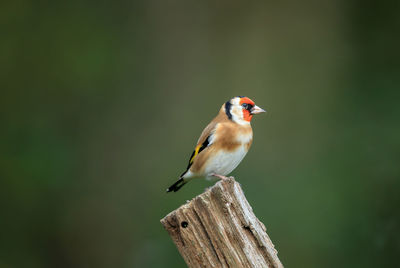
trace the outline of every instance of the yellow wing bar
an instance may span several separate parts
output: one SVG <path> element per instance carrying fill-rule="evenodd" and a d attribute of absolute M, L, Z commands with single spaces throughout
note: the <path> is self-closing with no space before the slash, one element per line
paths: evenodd
<path fill-rule="evenodd" d="M 195 158 L 198 154 L 200 149 L 202 146 L 203 145 L 198 145 L 197 147 L 196 145 L 195 151 L 194 149 L 193 155 L 190 160 L 189 163 L 190 164 L 192 164 Z"/>

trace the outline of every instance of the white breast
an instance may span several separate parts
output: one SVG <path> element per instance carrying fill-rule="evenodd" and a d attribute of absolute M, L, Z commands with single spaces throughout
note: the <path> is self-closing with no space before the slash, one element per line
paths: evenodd
<path fill-rule="evenodd" d="M 243 145 L 234 151 L 226 152 L 228 151 L 220 151 L 210 159 L 207 163 L 205 171 L 206 176 L 212 173 L 215 173 L 221 175 L 227 175 L 233 171 L 240 163 L 243 159 L 247 152 L 247 147 Z"/>
<path fill-rule="evenodd" d="M 236 149 L 232 151 L 221 151 L 216 154 L 210 159 L 207 162 L 205 173 L 207 177 L 210 173 L 215 173 L 221 175 L 227 175 L 231 173 L 240 163 L 248 152 L 248 148 L 247 144 L 251 141 L 252 137 L 252 133 L 250 133 L 246 135 L 240 135 L 237 139 L 237 141 L 242 144 Z"/>

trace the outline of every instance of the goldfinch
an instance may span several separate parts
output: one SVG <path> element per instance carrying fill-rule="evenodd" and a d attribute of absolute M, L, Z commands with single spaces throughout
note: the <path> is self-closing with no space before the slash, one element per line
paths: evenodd
<path fill-rule="evenodd" d="M 167 189 L 167 192 L 177 191 L 190 180 L 194 178 L 203 177 L 209 178 L 214 177 L 222 179 L 228 179 L 224 176 L 232 172 L 240 163 L 248 151 L 252 143 L 253 135 L 250 123 L 254 114 L 262 113 L 266 111 L 259 107 L 249 98 L 243 96 L 239 96 L 231 99 L 223 104 L 218 114 L 207 126 L 202 132 L 195 148 L 190 158 L 186 169 L 182 174 L 177 182 L 176 182 Z"/>

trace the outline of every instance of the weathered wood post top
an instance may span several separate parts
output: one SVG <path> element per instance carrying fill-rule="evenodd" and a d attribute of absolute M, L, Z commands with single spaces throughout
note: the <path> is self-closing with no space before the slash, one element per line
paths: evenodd
<path fill-rule="evenodd" d="M 266 232 L 265 226 L 257 219 L 244 195 L 239 183 L 232 178 L 228 180 L 218 181 L 215 185 L 169 214 L 160 221 L 168 232 L 188 266 L 189 267 L 270 267 L 283 267 L 278 257 L 275 248 Z"/>

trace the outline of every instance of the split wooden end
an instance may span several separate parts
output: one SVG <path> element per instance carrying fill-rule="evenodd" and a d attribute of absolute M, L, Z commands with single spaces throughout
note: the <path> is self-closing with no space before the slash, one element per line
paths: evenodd
<path fill-rule="evenodd" d="M 189 267 L 268 267 L 279 268 L 283 266 L 278 258 L 276 250 L 267 233 L 264 224 L 255 216 L 251 207 L 246 199 L 239 183 L 232 179 L 217 182 L 215 185 L 161 219 L 161 223 L 168 232 L 183 258 Z"/>

